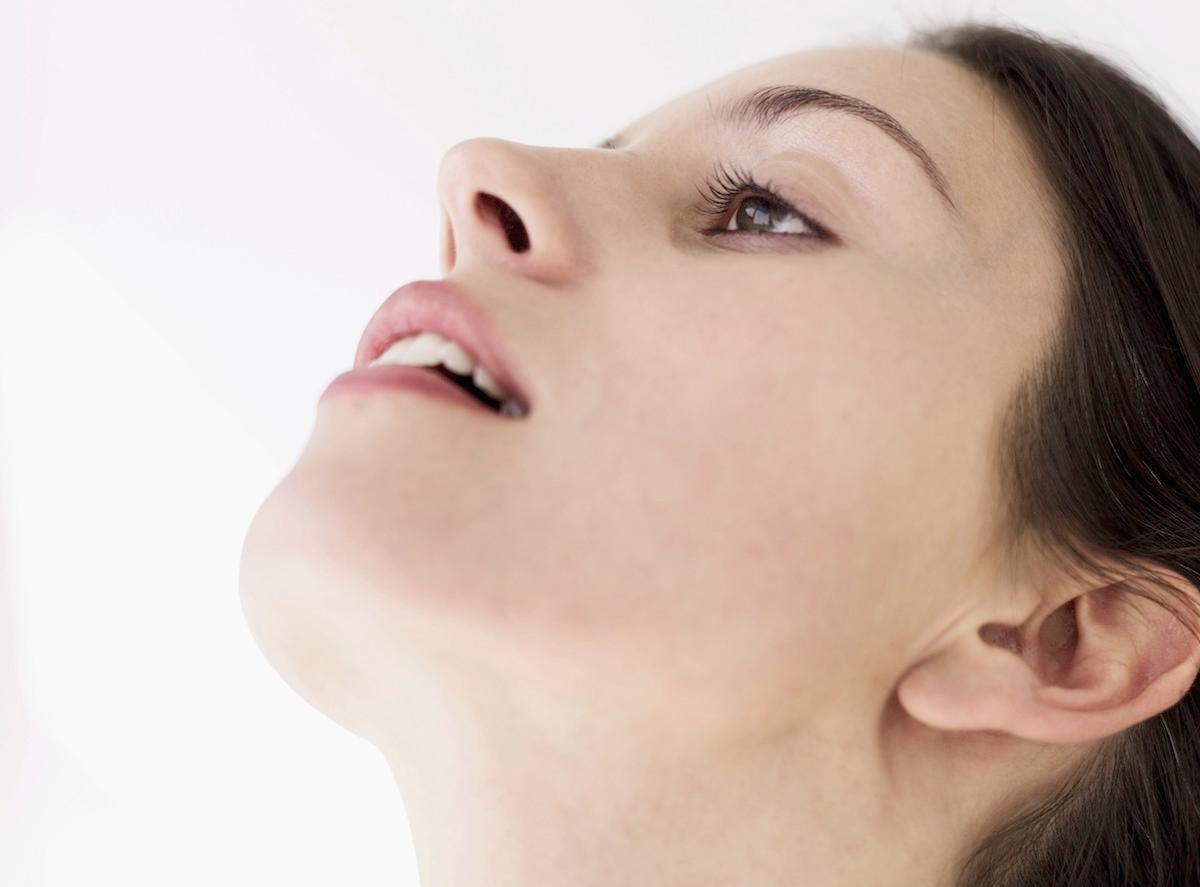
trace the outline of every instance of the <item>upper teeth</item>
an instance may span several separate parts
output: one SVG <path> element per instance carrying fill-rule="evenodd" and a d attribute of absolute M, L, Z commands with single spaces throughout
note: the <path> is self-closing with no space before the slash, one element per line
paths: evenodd
<path fill-rule="evenodd" d="M 389 346 L 381 355 L 370 362 L 368 366 L 380 364 L 395 364 L 433 366 L 442 364 L 452 371 L 461 375 L 470 375 L 475 385 L 486 392 L 498 401 L 506 401 L 508 396 L 485 367 L 477 364 L 457 343 L 432 332 L 424 331 L 400 339 Z"/>

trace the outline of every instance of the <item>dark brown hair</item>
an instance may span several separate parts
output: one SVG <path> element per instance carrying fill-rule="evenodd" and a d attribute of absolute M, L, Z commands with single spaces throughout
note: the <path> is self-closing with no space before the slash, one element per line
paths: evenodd
<path fill-rule="evenodd" d="M 1013 551 L 1031 540 L 1075 576 L 1109 576 L 1171 611 L 1195 635 L 1195 591 L 1200 589 L 1200 148 L 1157 96 L 1110 61 L 1024 28 L 970 23 L 915 31 L 907 44 L 950 58 L 984 79 L 1018 120 L 1056 200 L 1057 241 L 1068 279 L 1060 325 L 1041 360 L 1028 371 L 1005 414 L 1000 468 L 1006 485 L 1005 526 Z M 1098 744 L 1098 750 L 1049 798 L 1024 808 L 963 857 L 958 887 L 1134 887 L 1200 886 L 1200 685 L 1198 681 L 1177 705 Z M 1184 587 L 1163 582 L 1147 565 L 1164 567 L 1185 580 Z"/>

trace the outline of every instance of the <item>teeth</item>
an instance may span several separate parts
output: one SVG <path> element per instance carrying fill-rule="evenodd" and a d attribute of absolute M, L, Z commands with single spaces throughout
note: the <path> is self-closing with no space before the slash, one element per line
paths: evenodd
<path fill-rule="evenodd" d="M 441 362 L 454 372 L 463 375 L 471 375 L 475 367 L 474 362 L 458 344 L 453 342 L 447 342 L 441 346 Z"/>
<path fill-rule="evenodd" d="M 368 365 L 373 365 L 381 363 L 432 366 L 443 362 L 442 352 L 444 348 L 453 347 L 462 353 L 462 349 L 452 342 L 430 332 L 422 332 L 396 341 L 382 354 Z"/>
<path fill-rule="evenodd" d="M 502 389 L 493 377 L 484 366 L 478 365 L 471 372 L 473 383 L 497 400 L 505 401 L 505 394 Z"/>
<path fill-rule="evenodd" d="M 512 401 L 490 372 L 482 365 L 477 365 L 460 345 L 433 332 L 426 331 L 397 340 L 367 366 L 390 364 L 433 366 L 442 364 L 459 375 L 469 375 L 476 386 L 503 404 L 500 410 L 503 415 L 520 416 L 524 414 L 519 405 Z"/>

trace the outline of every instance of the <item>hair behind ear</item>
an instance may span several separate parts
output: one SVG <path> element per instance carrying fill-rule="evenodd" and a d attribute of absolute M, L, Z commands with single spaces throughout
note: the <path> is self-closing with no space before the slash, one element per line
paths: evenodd
<path fill-rule="evenodd" d="M 1020 28 L 971 23 L 916 33 L 910 44 L 955 61 L 987 82 L 1019 120 L 1059 209 L 1058 243 L 1068 273 L 1062 321 L 1041 362 L 1031 368 L 1002 419 L 998 464 L 1005 496 L 1002 540 L 1015 552 L 1032 542 L 1078 569 L 1076 589 L 1095 588 L 1097 553 L 1117 565 L 1123 600 L 1138 595 L 1192 630 L 1200 581 L 1200 231 L 1200 146 L 1154 94 L 1111 63 L 1078 47 Z M 985 840 L 965 862 L 958 887 L 1179 887 L 1200 882 L 1200 682 L 1194 682 L 1178 702 L 1141 721 L 1134 719 L 1165 704 L 1186 682 L 1182 641 L 1159 622 L 1141 637 L 1164 639 L 1167 653 L 1133 654 L 1142 672 L 1126 684 L 1133 689 L 1145 678 L 1154 697 L 1140 711 L 1126 706 L 1122 718 L 1134 724 L 1101 740 L 1096 758 L 1105 766 L 1081 771 L 1081 779 Z M 972 631 L 960 633 L 958 656 L 979 674 L 1007 669 L 1009 689 L 1016 685 L 1011 646 L 984 653 Z M 949 716 L 929 688 L 948 682 L 930 668 L 907 688 L 910 703 L 930 717 Z M 1103 606 L 1084 611 L 1098 633 L 1123 609 Z M 1011 622 L 1003 620 L 989 634 L 1013 639 Z M 1139 575 L 1145 564 L 1164 574 Z M 1101 734 L 1095 723 L 1079 735 Z"/>

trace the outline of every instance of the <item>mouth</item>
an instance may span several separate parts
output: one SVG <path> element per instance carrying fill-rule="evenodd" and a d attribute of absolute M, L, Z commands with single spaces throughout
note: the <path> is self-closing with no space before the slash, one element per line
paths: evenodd
<path fill-rule="evenodd" d="M 475 384 L 471 376 L 457 373 L 443 365 L 426 367 L 428 372 L 433 372 L 460 388 L 486 408 L 498 414 L 515 418 L 520 418 L 525 415 L 520 406 L 516 401 L 510 398 L 496 398 Z"/>
<path fill-rule="evenodd" d="M 403 370 L 406 377 L 415 378 L 438 376 L 438 386 L 449 385 L 459 397 L 469 398 L 472 402 L 494 413 L 513 418 L 522 418 L 528 410 L 502 386 L 484 364 L 480 363 L 458 343 L 428 330 L 397 339 L 378 357 L 367 364 L 367 369 L 386 368 L 392 373 Z"/>
<path fill-rule="evenodd" d="M 520 418 L 484 392 L 476 393 L 468 388 L 464 380 L 445 368 L 384 362 L 343 372 L 332 381 L 321 395 L 321 401 L 335 392 L 364 393 L 392 389 L 405 390 L 426 395 L 447 403 L 464 407 L 471 412 L 508 419 Z"/>
<path fill-rule="evenodd" d="M 461 287 L 449 281 L 413 281 L 394 292 L 375 313 L 359 342 L 354 363 L 355 369 L 384 364 L 402 364 L 421 368 L 439 375 L 491 411 L 510 418 L 524 418 L 533 410 L 529 389 L 505 345 L 496 334 L 489 316 Z"/>

